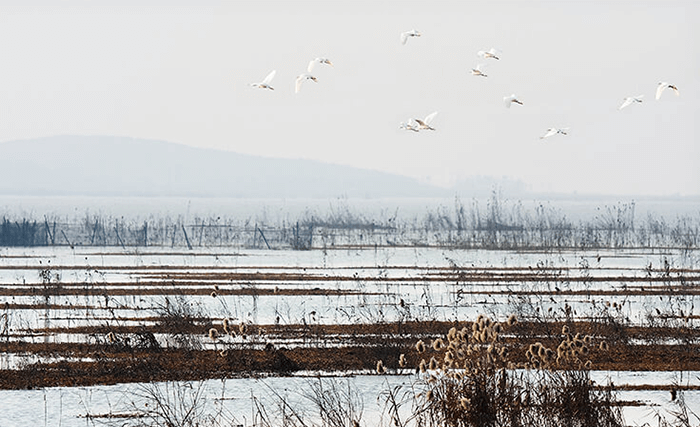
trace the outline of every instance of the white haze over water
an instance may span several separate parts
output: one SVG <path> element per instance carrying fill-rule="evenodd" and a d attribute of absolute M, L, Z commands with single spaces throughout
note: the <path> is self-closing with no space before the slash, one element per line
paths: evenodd
<path fill-rule="evenodd" d="M 350 213 L 370 221 L 384 221 L 395 216 L 400 221 L 418 219 L 441 208 L 453 216 L 456 202 L 460 202 L 468 212 L 475 206 L 485 215 L 489 199 L 456 198 L 368 198 L 300 199 L 180 198 L 114 197 L 56 197 L 0 196 L 0 216 L 7 216 L 10 220 L 21 218 L 42 220 L 45 216 L 77 221 L 88 215 L 97 215 L 135 221 L 166 217 L 176 218 L 181 217 L 186 221 L 196 218 L 207 219 L 219 217 L 237 220 L 250 220 L 276 225 L 284 221 L 294 221 L 312 215 L 323 218 L 335 214 Z M 635 220 L 645 220 L 649 214 L 671 221 L 683 216 L 700 217 L 700 201 L 696 198 L 641 198 L 625 200 L 617 197 L 543 199 L 511 199 L 503 195 L 498 199 L 504 213 L 508 214 L 520 204 L 524 212 L 533 215 L 539 205 L 575 221 L 589 221 L 605 212 L 609 208 L 613 209 L 634 203 Z"/>
<path fill-rule="evenodd" d="M 445 187 L 473 175 L 513 178 L 525 182 L 531 191 L 589 194 L 700 195 L 700 147 L 697 130 L 700 103 L 700 2 L 687 0 L 639 1 L 408 1 L 400 2 L 340 1 L 274 1 L 24 2 L 2 1 L 0 57 L 5 65 L 0 80 L 0 141 L 59 135 L 115 135 L 154 139 L 270 157 L 303 158 L 403 174 Z M 299 94 L 294 93 L 294 81 L 312 58 L 329 57 L 335 67 L 316 66 L 317 83 L 307 83 Z M 439 111 L 433 132 L 408 132 L 397 129 L 401 121 Z M 680 98 L 667 91 L 659 101 L 654 100 L 655 85 L 662 80 L 678 85 Z M 272 92 L 249 87 L 273 70 L 277 70 Z M 499 61 L 479 59 L 475 52 L 493 47 L 503 50 Z M 570 135 L 538 139 L 549 127 L 571 127 Z M 645 94 L 644 102 L 617 111 L 624 97 Z M 488 78 L 472 77 L 467 70 L 485 61 Z M 524 105 L 504 108 L 502 98 L 515 92 Z M 424 34 L 401 45 L 399 34 L 414 28 Z"/>

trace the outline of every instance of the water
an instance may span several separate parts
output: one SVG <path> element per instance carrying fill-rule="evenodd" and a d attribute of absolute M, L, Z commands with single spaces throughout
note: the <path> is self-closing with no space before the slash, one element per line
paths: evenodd
<path fill-rule="evenodd" d="M 144 391 L 158 389 L 164 398 L 177 402 L 175 390 L 184 396 L 182 400 L 187 402 L 192 393 L 198 390 L 202 392 L 203 413 L 216 414 L 235 425 L 252 426 L 254 421 L 260 421 L 260 416 L 255 414 L 258 407 L 264 408 L 269 419 L 279 420 L 283 411 L 279 403 L 283 399 L 307 421 L 318 420 L 318 413 L 308 396 L 312 395 L 312 385 L 319 381 L 312 376 L 306 377 L 300 375 L 292 377 L 249 378 L 180 383 L 181 389 L 174 383 L 137 384 L 68 388 L 52 388 L 16 391 L 0 390 L 0 403 L 3 408 L 3 416 L 0 420 L 0 426 L 35 425 L 46 425 L 68 427 L 103 425 L 108 418 L 86 418 L 87 415 L 127 414 L 147 409 L 146 402 L 153 406 L 153 402 L 143 397 Z M 361 426 L 374 426 L 379 425 L 385 404 L 380 394 L 396 386 L 407 388 L 418 379 L 413 375 L 379 375 L 356 374 L 333 378 L 326 378 L 339 387 L 357 391 L 356 407 L 362 410 Z M 656 412 L 670 420 L 672 407 L 669 391 L 623 391 L 618 394 L 619 400 L 644 402 L 647 406 L 627 406 L 622 409 L 627 425 L 656 425 Z M 602 385 L 612 380 L 617 384 L 645 384 L 666 383 L 683 377 L 691 384 L 698 384 L 699 372 L 620 372 L 592 371 L 592 379 Z M 683 394 L 688 407 L 693 410 L 700 408 L 700 391 L 688 391 Z M 382 425 L 389 425 L 385 418 Z M 406 405 L 405 416 L 410 405 Z"/>
<path fill-rule="evenodd" d="M 52 304 L 54 308 L 14 309 L 8 323 L 14 339 L 38 342 L 87 342 L 85 335 L 68 332 L 35 333 L 40 327 L 71 328 L 86 326 L 146 324 L 144 318 L 156 314 L 166 295 L 149 295 L 140 291 L 174 284 L 201 294 L 186 296 L 187 303 L 214 319 L 232 318 L 236 322 L 297 324 L 301 323 L 338 324 L 389 322 L 408 318 L 402 299 L 413 320 L 469 320 L 484 312 L 503 321 L 512 311 L 539 308 L 542 313 L 559 312 L 566 303 L 582 320 L 602 311 L 632 323 L 644 324 L 657 307 L 667 314 L 693 314 L 697 296 L 682 289 L 671 296 L 625 293 L 637 289 L 660 290 L 674 281 L 642 280 L 660 277 L 663 261 L 670 261 L 674 268 L 697 269 L 700 264 L 699 250 L 649 249 L 540 251 L 478 250 L 411 247 L 387 247 L 356 249 L 323 249 L 305 251 L 234 248 L 187 248 L 42 247 L 0 249 L 0 304 Z M 453 210 L 455 199 L 396 199 L 274 200 L 120 198 L 55 198 L 1 197 L 0 212 L 9 216 L 80 218 L 93 213 L 136 221 L 161 216 L 192 218 L 225 216 L 274 223 L 295 220 L 307 214 L 328 215 L 348 209 L 367 218 L 410 220 L 442 206 Z M 105 419 L 85 418 L 89 414 L 96 415 L 132 411 L 145 403 L 134 396 L 140 385 L 123 385 L 12 391 L 0 391 L 0 406 L 4 411 L 0 426 L 28 425 L 99 426 Z M 236 424 L 253 425 L 256 400 L 272 412 L 278 409 L 275 392 L 296 403 L 305 401 L 298 391 L 308 389 L 310 378 L 272 377 L 205 381 L 206 411 L 220 411 Z M 382 411 L 376 397 L 390 386 L 410 383 L 412 376 L 380 376 L 363 373 L 346 379 L 359 391 L 364 408 L 363 426 L 377 425 Z M 593 379 L 601 384 L 698 384 L 698 372 L 592 372 Z M 624 391 L 619 394 L 620 399 L 641 401 L 647 406 L 623 408 L 628 425 L 655 424 L 655 410 L 667 414 L 673 407 L 668 391 Z M 646 199 L 635 201 L 636 218 L 644 218 L 649 211 L 670 220 L 682 215 L 700 215 L 699 201 Z M 578 201 L 560 200 L 544 204 L 574 220 L 589 220 L 607 206 L 617 205 L 617 200 Z M 256 295 L 225 295 L 226 291 L 271 290 L 275 288 L 299 290 L 330 289 L 347 293 L 339 295 L 277 295 L 272 292 Z M 88 291 L 74 295 L 42 295 L 31 291 L 46 285 L 39 274 L 44 270 L 50 273 L 49 285 Z M 0 361 L 3 367 L 16 367 L 36 360 L 35 356 L 5 353 Z M 694 390 L 684 394 L 691 410 L 700 408 L 700 393 Z M 540 279 L 506 282 L 503 278 L 514 271 Z M 491 274 L 477 280 L 458 278 L 459 268 L 472 275 Z M 527 299 L 515 299 L 508 291 L 530 291 Z M 698 285 L 697 274 L 685 282 L 689 291 Z M 535 210 L 539 201 L 522 202 L 525 210 Z M 314 277 L 314 281 L 293 279 L 295 275 Z M 614 295 L 596 295 L 597 291 L 620 291 Z M 216 285 L 220 291 L 216 298 L 209 295 Z M 622 309 L 614 310 L 604 304 L 621 304 Z M 206 348 L 213 345 L 204 337 L 199 337 Z M 305 343 L 288 340 L 287 347 Z M 168 337 L 155 336 L 164 345 Z M 578 295 L 560 291 L 586 291 Z M 280 275 L 281 280 L 271 279 L 270 274 Z M 482 210 L 488 201 L 479 201 Z"/>

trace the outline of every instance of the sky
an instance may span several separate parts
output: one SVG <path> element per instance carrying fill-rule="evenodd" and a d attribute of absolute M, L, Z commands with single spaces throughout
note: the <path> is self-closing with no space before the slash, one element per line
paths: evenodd
<path fill-rule="evenodd" d="M 531 191 L 615 195 L 700 195 L 700 103 L 700 1 L 495 1 L 278 1 L 0 1 L 0 77 L 0 142 L 56 135 L 111 135 L 164 140 L 188 145 L 270 157 L 303 158 L 400 174 L 447 187 L 472 176 L 506 177 L 523 181 Z M 317 66 L 313 71 L 319 82 L 305 82 L 299 94 L 294 92 L 295 79 L 315 57 L 328 57 L 334 66 Z M 438 110 L 433 131 L 412 132 L 399 129 L 401 121 L 421 117 Z M 660 80 L 678 86 L 680 97 L 667 90 L 658 102 L 653 96 Z M 260 81 L 274 69 L 273 92 L 249 86 Z M 624 97 L 644 94 L 643 102 L 618 111 Z M 551 127 L 570 127 L 570 134 L 539 139 Z M 500 51 L 500 60 L 479 58 L 476 52 L 494 47 Z M 505 109 L 502 98 L 514 92 L 524 104 Z M 422 33 L 402 46 L 399 33 L 413 29 Z M 484 62 L 487 78 L 470 75 L 469 69 Z"/>

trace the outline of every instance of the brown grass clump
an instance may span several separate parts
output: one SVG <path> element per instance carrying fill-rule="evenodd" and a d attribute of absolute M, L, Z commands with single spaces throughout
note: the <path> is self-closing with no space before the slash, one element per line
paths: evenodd
<path fill-rule="evenodd" d="M 471 332 L 459 333 L 455 327 L 449 330 L 444 347 L 444 362 L 441 366 L 433 356 L 427 364 L 424 358 L 419 365 L 421 376 L 419 384 L 425 391 L 417 394 L 413 416 L 418 425 L 455 427 L 498 426 L 528 427 L 581 426 L 622 427 L 623 423 L 619 409 L 609 392 L 597 391 L 590 380 L 589 371 L 593 365 L 591 360 L 586 360 L 593 337 L 577 334 L 572 338 L 566 325 L 562 330 L 565 337 L 560 343 L 554 343 L 552 347 L 542 342 L 526 344 L 509 342 L 500 338 L 516 322 L 510 321 L 500 324 L 481 314 L 472 325 Z M 524 351 L 526 362 L 518 362 L 518 351 Z M 527 370 L 521 372 L 513 369 L 519 366 Z M 436 352 L 441 346 L 432 345 Z"/>

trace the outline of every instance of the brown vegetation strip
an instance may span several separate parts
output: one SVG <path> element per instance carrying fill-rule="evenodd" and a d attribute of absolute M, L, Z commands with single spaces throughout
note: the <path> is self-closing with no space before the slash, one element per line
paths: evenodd
<path fill-rule="evenodd" d="M 131 296 L 148 295 L 157 296 L 198 295 L 202 296 L 209 295 L 213 292 L 218 296 L 242 296 L 261 295 L 296 296 L 300 295 L 311 296 L 381 295 L 379 293 L 356 290 L 338 289 L 322 289 L 317 287 L 309 289 L 297 288 L 288 288 L 260 287 L 251 285 L 243 288 L 233 289 L 227 289 L 221 288 L 217 289 L 218 285 L 214 283 L 196 283 L 192 284 L 182 283 L 175 285 L 169 285 L 161 283 L 153 284 L 111 283 L 107 286 L 97 285 L 86 287 L 82 285 L 74 286 L 62 286 L 45 288 L 41 285 L 34 288 L 8 288 L 0 289 L 0 296 L 28 296 L 47 297 L 72 295 L 77 296 Z M 38 308 L 46 308 L 43 304 L 38 304 Z"/>
<path fill-rule="evenodd" d="M 99 343 L 68 344 L 0 342 L 0 352 L 75 359 L 94 359 L 90 362 L 69 360 L 31 365 L 23 369 L 0 371 L 0 389 L 19 389 L 54 386 L 70 386 L 149 381 L 186 380 L 263 375 L 286 375 L 301 370 L 322 371 L 373 370 L 380 359 L 391 372 L 411 372 L 423 359 L 442 358 L 444 351 L 432 351 L 419 354 L 414 345 L 419 338 L 429 344 L 432 338 L 443 337 L 450 326 L 470 327 L 470 322 L 453 323 L 441 322 L 411 322 L 373 325 L 266 325 L 249 327 L 250 338 L 242 343 L 219 342 L 216 350 L 172 349 L 159 347 L 151 338 L 154 331 L 162 331 L 159 326 L 130 328 L 122 327 L 79 328 L 81 332 L 93 334 Z M 593 335 L 593 347 L 589 356 L 594 369 L 635 371 L 700 370 L 700 348 L 697 329 L 671 328 L 629 328 L 614 324 L 602 324 L 595 322 L 566 323 L 572 332 Z M 510 350 L 509 360 L 515 363 L 526 362 L 525 353 L 529 344 L 538 341 L 548 347 L 555 347 L 562 340 L 561 329 L 564 323 L 521 322 L 505 331 L 503 342 Z M 317 344 L 295 348 L 276 348 L 270 344 L 261 349 L 268 337 L 284 337 L 300 339 L 306 336 L 314 338 L 308 342 Z M 630 344 L 630 338 L 657 339 L 676 338 L 686 342 L 672 345 L 650 343 L 645 345 Z M 201 319 L 203 324 L 191 323 L 179 332 L 205 335 L 212 323 Z M 331 339 L 338 333 L 350 338 L 343 347 L 326 347 Z M 403 352 L 411 369 L 400 371 L 397 360 Z M 597 344 L 603 340 L 610 344 L 610 351 L 597 350 Z M 105 336 L 111 332 L 116 335 L 116 342 L 110 345 Z M 254 338 L 260 340 L 255 348 L 251 345 Z M 126 336 L 132 337 L 129 345 L 124 344 Z"/>

